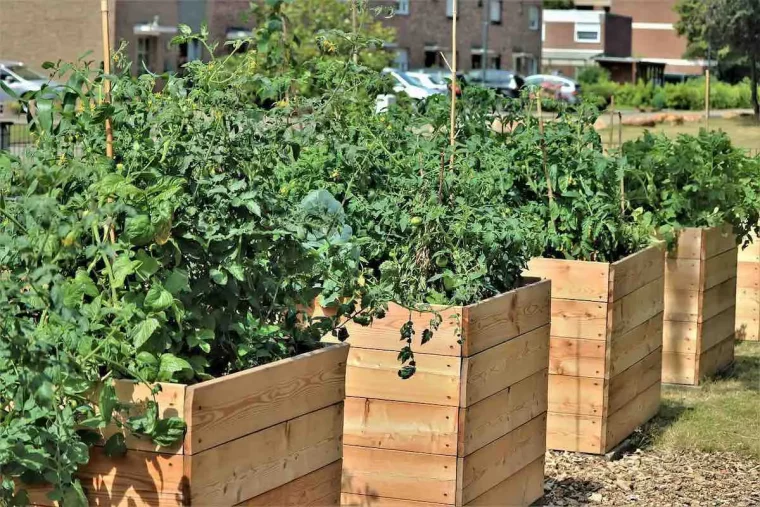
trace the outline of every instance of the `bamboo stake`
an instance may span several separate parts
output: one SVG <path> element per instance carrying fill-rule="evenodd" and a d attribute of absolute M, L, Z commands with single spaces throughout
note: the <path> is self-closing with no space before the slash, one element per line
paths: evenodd
<path fill-rule="evenodd" d="M 109 17 L 108 0 L 101 0 L 102 37 L 103 39 L 103 57 L 104 73 L 109 76 L 111 72 L 110 36 L 109 29 Z M 113 147 L 113 133 L 110 118 L 106 118 L 105 124 L 106 136 L 106 153 L 108 158 L 114 158 Z M 110 102 L 111 83 L 109 78 L 105 78 L 103 84 L 105 97 L 104 98 L 105 104 Z"/>
<path fill-rule="evenodd" d="M 550 204 L 552 204 L 554 200 L 553 190 L 549 171 L 547 165 L 547 153 L 544 132 L 544 124 L 542 110 L 542 105 L 540 91 L 537 95 L 537 109 L 541 148 L 542 154 L 542 163 L 547 185 L 548 196 Z"/>
<path fill-rule="evenodd" d="M 621 173 L 620 184 L 620 198 L 621 212 L 625 213 L 626 204 L 625 201 L 625 191 L 624 168 Z M 622 112 L 618 112 L 618 146 L 622 153 Z"/>
<path fill-rule="evenodd" d="M 612 96 L 610 106 L 610 139 L 609 144 L 611 150 L 614 145 L 614 125 L 615 105 L 615 101 L 614 96 Z"/>
<path fill-rule="evenodd" d="M 456 82 L 457 60 L 457 27 L 458 5 L 458 0 L 453 0 L 452 39 L 452 52 L 451 81 L 452 85 L 451 94 L 450 127 L 450 145 L 452 150 L 450 158 L 449 167 L 453 172 L 455 158 L 456 128 L 456 93 L 457 87 Z"/>
<path fill-rule="evenodd" d="M 352 26 L 352 30 L 354 38 L 352 51 L 353 53 L 352 57 L 354 64 L 358 64 L 358 53 L 356 48 L 357 40 L 358 25 L 357 14 L 357 6 L 356 4 L 357 0 L 351 0 L 351 10 Z"/>

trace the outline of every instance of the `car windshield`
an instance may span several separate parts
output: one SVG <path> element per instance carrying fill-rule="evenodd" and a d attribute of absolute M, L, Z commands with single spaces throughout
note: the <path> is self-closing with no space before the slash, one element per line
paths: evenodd
<path fill-rule="evenodd" d="M 38 74 L 30 70 L 24 66 L 15 65 L 7 67 L 9 71 L 18 76 L 22 79 L 27 80 L 45 80 L 45 78 Z"/>
<path fill-rule="evenodd" d="M 435 84 L 440 85 L 446 85 L 447 83 L 448 82 L 444 79 L 442 75 L 438 74 L 428 74 L 429 79 Z"/>
<path fill-rule="evenodd" d="M 407 73 L 400 73 L 401 77 L 410 84 L 414 86 L 423 87 L 424 87 L 424 84 L 417 78 Z"/>

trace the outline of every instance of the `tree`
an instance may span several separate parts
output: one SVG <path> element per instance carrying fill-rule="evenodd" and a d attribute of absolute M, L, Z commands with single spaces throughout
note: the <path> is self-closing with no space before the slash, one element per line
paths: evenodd
<path fill-rule="evenodd" d="M 544 0 L 543 5 L 544 9 L 574 9 L 574 0 Z"/>
<path fill-rule="evenodd" d="M 706 56 L 709 47 L 722 57 L 746 61 L 749 65 L 752 94 L 752 102 L 756 118 L 760 121 L 760 104 L 758 100 L 758 64 L 760 64 L 760 0 L 680 0 L 676 7 L 681 19 L 676 25 L 677 32 L 689 41 L 687 56 Z"/>

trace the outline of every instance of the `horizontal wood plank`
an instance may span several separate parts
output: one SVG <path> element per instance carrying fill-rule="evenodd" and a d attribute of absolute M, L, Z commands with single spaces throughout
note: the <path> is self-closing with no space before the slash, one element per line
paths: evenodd
<path fill-rule="evenodd" d="M 339 507 L 341 503 L 341 494 L 342 462 L 339 460 L 277 488 L 239 504 L 238 507 Z"/>
<path fill-rule="evenodd" d="M 349 344 L 330 345 L 315 351 L 188 387 L 185 413 L 188 429 L 185 439 L 185 454 L 195 454 L 271 426 L 337 403 L 342 401 L 345 396 L 345 371 Z"/>
<path fill-rule="evenodd" d="M 668 256 L 672 258 L 687 259 L 693 259 L 700 260 L 705 259 L 703 239 L 704 233 L 704 229 L 700 228 L 684 228 L 678 232 L 675 250 L 668 252 Z"/>
<path fill-rule="evenodd" d="M 397 375 L 401 365 L 396 352 L 351 347 L 349 352 L 346 385 L 347 395 L 353 397 L 453 406 L 459 406 L 461 358 L 419 353 L 415 355 L 417 366 L 416 372 L 411 378 L 404 380 Z"/>
<path fill-rule="evenodd" d="M 346 444 L 344 451 L 343 492 L 358 495 L 444 504 L 454 504 L 456 490 L 457 458 L 453 456 L 448 456 L 352 446 Z"/>
<path fill-rule="evenodd" d="M 469 502 L 465 506 L 482 507 L 507 506 L 528 506 L 543 496 L 544 464 L 544 457 L 542 456 L 492 488 Z"/>
<path fill-rule="evenodd" d="M 465 505 L 488 491 L 544 455 L 546 448 L 546 415 L 543 414 L 475 452 L 462 458 L 458 458 L 458 465 L 461 470 L 461 501 L 457 497 L 457 504 Z"/>
<path fill-rule="evenodd" d="M 737 247 L 737 237 L 733 231 L 733 227 L 729 225 L 705 229 L 704 238 L 704 259 L 707 260 Z"/>
<path fill-rule="evenodd" d="M 598 454 L 602 453 L 602 431 L 603 425 L 601 416 L 597 417 L 586 415 L 549 412 L 547 420 L 547 449 Z"/>
<path fill-rule="evenodd" d="M 699 352 L 702 353 L 712 348 L 719 343 L 729 338 L 733 338 L 735 331 L 736 308 L 731 307 L 701 324 L 701 339 Z"/>
<path fill-rule="evenodd" d="M 704 299 L 702 305 L 700 318 L 699 322 L 704 322 L 708 320 L 729 308 L 735 307 L 736 301 L 736 278 L 732 278 L 713 287 L 704 292 Z"/>
<path fill-rule="evenodd" d="M 616 262 L 611 265 L 610 277 L 612 288 L 612 301 L 615 301 L 652 282 L 664 277 L 664 260 L 665 254 L 663 246 L 657 245 L 642 250 Z"/>
<path fill-rule="evenodd" d="M 185 458 L 185 475 L 191 486 L 191 501 L 193 505 L 235 505 L 277 488 L 341 459 L 342 449 L 343 407 L 342 402 L 265 429 Z"/>
<path fill-rule="evenodd" d="M 623 407 L 608 417 L 606 426 L 604 452 L 608 452 L 633 433 L 635 429 L 656 415 L 659 410 L 661 391 L 661 382 L 657 382 L 639 394 L 631 401 Z"/>
<path fill-rule="evenodd" d="M 344 444 L 349 445 L 390 449 L 435 454 L 457 455 L 457 421 L 459 416 L 457 407 L 349 397 L 345 402 Z"/>
<path fill-rule="evenodd" d="M 693 385 L 697 384 L 696 362 L 698 356 L 695 354 L 690 354 L 671 352 L 663 352 L 663 357 L 662 382 L 670 384 Z"/>
<path fill-rule="evenodd" d="M 703 269 L 704 265 L 704 261 L 697 259 L 668 258 L 666 262 L 665 277 L 665 291 L 701 291 L 704 287 L 704 273 Z"/>
<path fill-rule="evenodd" d="M 605 302 L 609 301 L 609 285 L 610 263 L 592 262 L 557 259 L 533 258 L 528 265 L 528 270 L 525 275 L 546 278 L 552 280 L 552 298 Z"/>
<path fill-rule="evenodd" d="M 540 280 L 509 292 L 463 308 L 464 332 L 462 350 L 462 356 L 471 356 L 550 323 L 551 283 L 546 280 Z"/>
<path fill-rule="evenodd" d="M 732 364 L 734 360 L 735 342 L 733 336 L 731 336 L 700 355 L 697 374 L 700 381 L 711 377 L 727 368 Z"/>
<path fill-rule="evenodd" d="M 698 338 L 701 325 L 695 322 L 669 321 L 664 321 L 663 326 L 663 351 L 667 353 L 671 352 L 689 354 L 695 354 L 699 345 Z"/>
<path fill-rule="evenodd" d="M 760 262 L 760 242 L 755 234 L 753 232 L 750 236 L 752 241 L 746 246 L 740 245 L 738 247 L 738 258 L 739 262 Z"/>
<path fill-rule="evenodd" d="M 662 370 L 662 350 L 658 348 L 636 363 L 618 375 L 610 379 L 606 414 L 609 416 L 620 410 L 653 384 L 661 382 Z"/>
<path fill-rule="evenodd" d="M 454 507 L 454 503 L 448 504 L 415 501 L 382 497 L 374 495 L 366 495 L 347 493 L 342 493 L 341 498 L 341 506 L 346 507 Z"/>
<path fill-rule="evenodd" d="M 755 289 L 739 288 L 737 291 L 736 314 L 736 338 L 742 340 L 755 341 L 760 340 L 760 289 Z"/>
<path fill-rule="evenodd" d="M 577 414 L 600 417 L 604 412 L 606 381 L 601 378 L 594 378 L 558 375 L 549 375 L 548 402 L 548 411 L 556 413 Z"/>
<path fill-rule="evenodd" d="M 660 278 L 638 289 L 613 303 L 611 311 L 611 320 L 608 324 L 612 338 L 627 333 L 642 324 L 661 313 L 664 307 L 664 279 Z"/>
<path fill-rule="evenodd" d="M 460 401 L 460 407 L 468 407 L 496 393 L 537 372 L 544 370 L 548 367 L 549 353 L 549 335 L 550 325 L 544 326 L 470 357 L 464 358 L 462 366 L 462 385 Z"/>
<path fill-rule="evenodd" d="M 608 378 L 613 377 L 621 373 L 647 356 L 652 352 L 662 347 L 663 341 L 663 313 L 660 313 L 625 334 L 613 336 L 610 344 Z"/>
<path fill-rule="evenodd" d="M 605 378 L 606 352 L 606 343 L 602 341 L 551 337 L 550 345 L 549 373 L 558 375 L 581 376 L 599 378 Z"/>
<path fill-rule="evenodd" d="M 576 338 L 605 341 L 606 337 L 607 327 L 608 303 L 553 298 L 551 316 L 551 335 L 557 337 Z"/>
<path fill-rule="evenodd" d="M 737 268 L 737 287 L 741 289 L 745 288 L 750 289 L 760 290 L 760 262 L 739 262 Z"/>
<path fill-rule="evenodd" d="M 699 322 L 700 314 L 700 307 L 704 293 L 697 290 L 675 290 L 669 289 L 664 292 L 664 321 L 695 322 Z"/>
<path fill-rule="evenodd" d="M 459 435 L 458 456 L 466 456 L 490 443 L 547 411 L 547 370 L 542 370 L 479 402 L 466 408 L 459 408 Z"/>
<path fill-rule="evenodd" d="M 703 290 L 707 290 L 727 280 L 737 277 L 737 251 L 735 247 L 731 249 L 715 256 L 704 261 L 704 277 Z"/>

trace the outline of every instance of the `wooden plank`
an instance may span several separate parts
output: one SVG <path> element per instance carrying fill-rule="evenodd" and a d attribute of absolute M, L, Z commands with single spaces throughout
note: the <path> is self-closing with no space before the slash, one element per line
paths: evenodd
<path fill-rule="evenodd" d="M 427 354 L 416 353 L 417 371 L 411 378 L 404 380 L 397 375 L 401 367 L 397 352 L 357 348 L 352 346 L 349 352 L 346 381 L 346 391 L 348 396 L 451 406 L 459 406 L 461 358 Z"/>
<path fill-rule="evenodd" d="M 281 507 L 338 507 L 341 503 L 341 491 L 342 461 L 340 460 L 269 491 L 237 505 L 243 507 L 270 507 L 274 506 Z"/>
<path fill-rule="evenodd" d="M 454 507 L 454 503 L 448 504 L 435 503 L 427 502 L 422 502 L 391 498 L 380 497 L 375 495 L 370 496 L 350 493 L 342 493 L 341 498 L 341 505 L 344 507 Z"/>
<path fill-rule="evenodd" d="M 623 335 L 612 336 L 609 357 L 608 378 L 616 376 L 644 358 L 654 351 L 661 348 L 663 343 L 663 314 L 660 313 Z"/>
<path fill-rule="evenodd" d="M 466 456 L 490 443 L 547 411 L 547 389 L 548 375 L 546 370 L 542 370 L 485 399 L 466 408 L 459 408 L 459 442 L 457 456 Z"/>
<path fill-rule="evenodd" d="M 661 387 L 660 382 L 656 382 L 619 410 L 609 416 L 607 420 L 605 438 L 604 452 L 609 451 L 633 433 L 635 429 L 656 415 L 659 410 L 660 403 Z"/>
<path fill-rule="evenodd" d="M 735 306 L 736 302 L 736 278 L 732 278 L 719 284 L 704 292 L 704 297 L 702 305 L 700 318 L 699 322 L 704 322 L 717 315 L 727 309 Z"/>
<path fill-rule="evenodd" d="M 703 290 L 707 290 L 727 280 L 737 277 L 737 252 L 735 247 L 727 251 L 717 255 L 704 261 Z"/>
<path fill-rule="evenodd" d="M 651 246 L 612 264 L 610 270 L 610 283 L 612 287 L 612 301 L 617 300 L 664 276 L 664 249 L 660 246 Z"/>
<path fill-rule="evenodd" d="M 698 346 L 698 336 L 701 326 L 697 322 L 664 321 L 663 326 L 663 351 L 681 353 L 692 354 L 696 353 Z"/>
<path fill-rule="evenodd" d="M 739 262 L 760 262 L 760 242 L 755 234 L 751 232 L 750 236 L 752 240 L 745 248 L 742 244 L 738 246 L 738 258 Z"/>
<path fill-rule="evenodd" d="M 551 337 L 550 345 L 549 373 L 558 375 L 581 376 L 599 378 L 605 378 L 606 352 L 606 343 L 601 341 Z"/>
<path fill-rule="evenodd" d="M 550 323 L 551 295 L 551 283 L 546 280 L 541 280 L 467 307 L 462 309 L 464 328 L 462 355 L 468 357 Z"/>
<path fill-rule="evenodd" d="M 703 287 L 703 269 L 704 261 L 693 259 L 667 258 L 666 262 L 665 275 L 665 290 L 668 291 L 700 291 Z"/>
<path fill-rule="evenodd" d="M 492 488 L 466 504 L 468 506 L 488 507 L 501 506 L 528 506 L 543 496 L 544 464 L 544 457 L 542 456 Z"/>
<path fill-rule="evenodd" d="M 671 384 L 696 385 L 697 381 L 696 372 L 696 364 L 697 358 L 696 354 L 686 354 L 671 352 L 663 352 L 663 359 L 662 382 Z"/>
<path fill-rule="evenodd" d="M 185 413 L 188 429 L 185 439 L 185 454 L 195 454 L 271 426 L 340 402 L 345 396 L 345 366 L 349 348 L 347 344 L 329 345 L 315 351 L 188 387 Z"/>
<path fill-rule="evenodd" d="M 550 375 L 548 391 L 548 411 L 557 413 L 576 414 L 594 416 L 601 416 L 604 411 L 606 383 L 604 379 L 558 375 Z"/>
<path fill-rule="evenodd" d="M 734 361 L 735 339 L 731 336 L 700 355 L 697 373 L 700 382 L 705 379 L 713 376 L 717 373 L 727 368 Z"/>
<path fill-rule="evenodd" d="M 662 350 L 658 348 L 620 374 L 610 379 L 606 414 L 611 415 L 621 409 L 653 384 L 661 382 L 662 370 Z"/>
<path fill-rule="evenodd" d="M 608 303 L 595 302 L 553 298 L 551 304 L 551 335 L 557 337 L 576 338 L 606 341 Z"/>
<path fill-rule="evenodd" d="M 700 354 L 704 352 L 730 337 L 733 338 L 735 331 L 735 325 L 736 309 L 731 307 L 712 318 L 701 324 Z"/>
<path fill-rule="evenodd" d="M 461 393 L 459 403 L 459 407 L 468 407 L 496 393 L 537 372 L 547 368 L 549 355 L 549 335 L 550 325 L 539 328 L 480 353 L 462 360 Z M 418 358 L 418 365 L 422 363 Z"/>
<path fill-rule="evenodd" d="M 399 351 L 400 329 L 409 319 L 413 322 L 415 333 L 412 345 L 415 351 L 422 353 L 452 356 L 459 356 L 462 348 L 459 342 L 462 336 L 462 308 L 457 306 L 449 307 L 431 305 L 431 311 L 422 312 L 409 310 L 394 303 L 389 303 L 385 318 L 377 319 L 369 326 L 363 326 L 353 323 L 348 324 L 349 337 L 348 341 L 352 347 L 383 350 L 395 352 Z M 442 319 L 438 329 L 433 331 L 433 338 L 423 346 L 421 340 L 423 331 L 427 328 L 431 328 L 431 320 L 436 318 L 436 312 Z M 336 342 L 335 338 L 327 336 L 322 341 Z"/>
<path fill-rule="evenodd" d="M 699 260 L 704 259 L 703 242 L 704 229 L 700 228 L 683 228 L 678 234 L 676 245 L 676 249 L 668 254 L 671 257 L 682 259 L 695 259 Z"/>
<path fill-rule="evenodd" d="M 457 455 L 457 423 L 459 415 L 456 407 L 348 397 L 345 402 L 344 444 L 350 445 L 435 454 Z"/>
<path fill-rule="evenodd" d="M 664 279 L 660 278 L 614 302 L 610 311 L 612 320 L 607 322 L 613 338 L 617 335 L 621 335 L 627 333 L 663 311 L 664 289 Z"/>
<path fill-rule="evenodd" d="M 737 247 L 737 238 L 733 231 L 733 227 L 729 225 L 725 225 L 720 227 L 706 228 L 704 234 L 704 260 L 710 259 L 725 252 Z"/>
<path fill-rule="evenodd" d="M 737 295 L 736 318 L 736 339 L 754 341 L 760 340 L 760 289 L 737 289 Z"/>
<path fill-rule="evenodd" d="M 744 261 L 738 263 L 737 270 L 737 288 L 760 289 L 760 262 L 748 262 Z"/>
<path fill-rule="evenodd" d="M 346 445 L 344 451 L 343 493 L 347 493 L 372 497 L 397 498 L 401 497 L 406 500 L 447 504 L 454 504 L 456 490 L 457 457 L 352 446 Z"/>
<path fill-rule="evenodd" d="M 664 321 L 698 322 L 700 314 L 700 306 L 704 293 L 697 290 L 666 290 L 664 293 Z"/>
<path fill-rule="evenodd" d="M 465 505 L 516 473 L 545 454 L 546 446 L 546 415 L 543 414 L 475 452 L 458 460 L 461 480 L 461 491 L 457 491 L 457 504 Z"/>
<path fill-rule="evenodd" d="M 539 258 L 533 258 L 528 265 L 528 270 L 524 274 L 528 276 L 534 276 L 551 279 L 552 283 L 552 297 L 557 298 L 603 302 L 609 301 L 609 281 L 610 267 L 608 263 Z"/>
<path fill-rule="evenodd" d="M 342 447 L 343 407 L 342 402 L 265 429 L 185 458 L 185 475 L 191 486 L 191 502 L 195 505 L 234 505 L 272 490 L 341 459 Z"/>
<path fill-rule="evenodd" d="M 549 412 L 547 420 L 547 449 L 577 452 L 582 452 L 598 454 L 602 453 L 602 417 L 574 414 L 566 414 Z"/>

